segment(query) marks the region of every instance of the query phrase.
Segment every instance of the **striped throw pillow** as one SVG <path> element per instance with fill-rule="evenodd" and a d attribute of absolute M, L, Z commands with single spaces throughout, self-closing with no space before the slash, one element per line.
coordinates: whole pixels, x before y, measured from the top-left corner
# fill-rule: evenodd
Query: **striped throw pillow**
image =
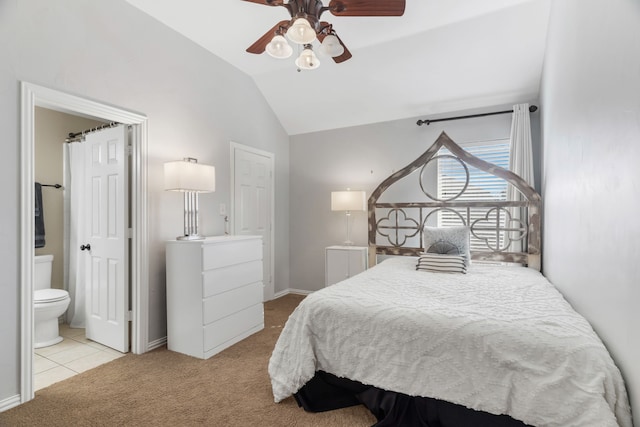
<path fill-rule="evenodd" d="M 464 257 L 460 255 L 454 255 L 431 253 L 421 253 L 415 270 L 424 271 L 454 273 L 466 273 L 467 270 Z"/>

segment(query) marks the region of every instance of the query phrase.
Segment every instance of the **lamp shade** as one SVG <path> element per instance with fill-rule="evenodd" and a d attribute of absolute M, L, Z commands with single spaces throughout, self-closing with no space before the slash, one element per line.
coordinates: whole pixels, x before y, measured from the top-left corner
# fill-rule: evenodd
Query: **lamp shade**
<path fill-rule="evenodd" d="M 267 44 L 266 49 L 267 53 L 271 56 L 275 58 L 282 59 L 286 59 L 292 55 L 293 50 L 286 40 L 282 35 L 277 35 L 273 37 L 270 43 Z"/>
<path fill-rule="evenodd" d="M 215 168 L 209 165 L 199 164 L 193 159 L 183 160 L 167 162 L 164 165 L 164 189 L 170 191 L 194 192 L 201 193 L 211 192 L 215 191 Z"/>
<path fill-rule="evenodd" d="M 329 56 L 334 57 L 341 56 L 344 52 L 344 47 L 340 43 L 339 39 L 334 35 L 330 34 L 325 37 L 321 45 L 321 52 Z"/>
<path fill-rule="evenodd" d="M 316 32 L 311 26 L 308 20 L 304 18 L 297 18 L 294 22 L 292 26 L 287 30 L 286 34 L 289 39 L 295 43 L 300 44 L 307 44 L 312 42 L 316 37 Z"/>
<path fill-rule="evenodd" d="M 296 66 L 301 69 L 310 70 L 318 68 L 320 64 L 320 62 L 311 48 L 305 48 L 300 55 L 295 61 Z"/>
<path fill-rule="evenodd" d="M 365 211 L 367 207 L 366 195 L 366 191 L 335 191 L 331 193 L 331 211 Z"/>

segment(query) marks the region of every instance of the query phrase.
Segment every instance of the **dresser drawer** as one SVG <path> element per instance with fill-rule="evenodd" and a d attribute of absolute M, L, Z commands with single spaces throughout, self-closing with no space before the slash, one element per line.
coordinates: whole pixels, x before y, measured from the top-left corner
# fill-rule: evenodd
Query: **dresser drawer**
<path fill-rule="evenodd" d="M 208 298 L 203 301 L 203 324 L 206 325 L 217 320 L 235 313 L 249 306 L 262 303 L 263 295 L 263 289 L 262 282 L 260 281 Z"/>
<path fill-rule="evenodd" d="M 203 297 L 206 298 L 210 296 L 222 293 L 255 282 L 262 281 L 263 276 L 262 269 L 262 260 L 256 260 L 243 264 L 238 264 L 206 271 L 203 274 Z"/>
<path fill-rule="evenodd" d="M 203 259 L 203 270 L 207 270 L 262 259 L 262 239 L 245 239 L 243 240 L 237 240 L 230 243 L 222 244 L 211 244 L 203 245 L 202 253 Z"/>
<path fill-rule="evenodd" d="M 227 342 L 248 331 L 257 327 L 262 328 L 264 321 L 263 307 L 262 304 L 257 304 L 243 310 L 221 319 L 214 323 L 208 325 L 204 327 L 204 351 L 206 352 Z"/>

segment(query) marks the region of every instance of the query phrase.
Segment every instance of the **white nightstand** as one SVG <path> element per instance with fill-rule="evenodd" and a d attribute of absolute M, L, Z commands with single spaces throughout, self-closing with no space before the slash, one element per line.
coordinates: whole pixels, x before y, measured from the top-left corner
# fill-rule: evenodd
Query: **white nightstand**
<path fill-rule="evenodd" d="M 330 246 L 325 248 L 325 286 L 329 286 L 345 279 L 353 276 L 363 271 L 368 268 L 368 247 L 354 246 Z"/>

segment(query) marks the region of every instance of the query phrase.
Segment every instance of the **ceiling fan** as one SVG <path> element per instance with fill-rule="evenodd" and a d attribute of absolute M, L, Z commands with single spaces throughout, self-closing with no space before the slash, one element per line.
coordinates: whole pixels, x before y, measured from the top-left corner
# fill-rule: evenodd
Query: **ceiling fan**
<path fill-rule="evenodd" d="M 313 51 L 312 42 L 317 39 L 321 44 L 320 49 L 326 54 L 332 57 L 335 63 L 340 63 L 350 59 L 352 55 L 334 30 L 333 25 L 328 22 L 320 20 L 321 15 L 327 10 L 335 16 L 400 16 L 404 14 L 406 0 L 330 0 L 326 7 L 321 0 L 242 0 L 254 3 L 270 6 L 281 6 L 287 9 L 292 19 L 280 21 L 249 47 L 245 51 L 255 54 L 261 54 L 266 51 L 270 56 L 282 59 L 290 57 L 294 51 L 283 35 L 293 42 L 304 47 L 302 52 L 295 62 L 299 69 L 315 69 L 321 64 Z"/>

